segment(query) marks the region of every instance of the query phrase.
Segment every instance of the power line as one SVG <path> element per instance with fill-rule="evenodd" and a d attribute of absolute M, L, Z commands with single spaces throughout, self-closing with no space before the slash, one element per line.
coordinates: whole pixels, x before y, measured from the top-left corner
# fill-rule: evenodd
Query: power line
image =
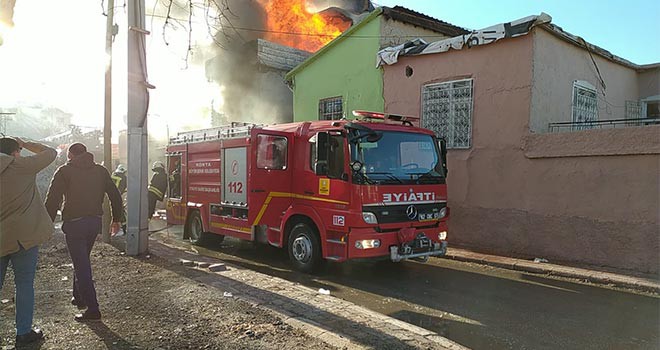
<path fill-rule="evenodd" d="M 298 32 L 280 31 L 254 28 L 240 27 L 230 25 L 232 29 L 237 30 L 241 30 L 255 32 L 279 34 L 291 35 L 306 36 L 331 37 L 337 36 L 333 34 L 307 33 Z M 448 38 L 448 36 L 439 34 L 437 35 L 351 35 L 350 38 L 362 38 L 366 39 L 387 38 L 399 38 L 410 37 L 408 38 L 427 37 Z M 164 18 L 167 20 L 174 20 L 184 22 L 188 22 L 188 19 L 182 19 L 171 16 L 166 16 L 155 14 L 147 14 L 147 16 L 159 18 Z M 194 23 L 200 23 L 199 21 Z"/>

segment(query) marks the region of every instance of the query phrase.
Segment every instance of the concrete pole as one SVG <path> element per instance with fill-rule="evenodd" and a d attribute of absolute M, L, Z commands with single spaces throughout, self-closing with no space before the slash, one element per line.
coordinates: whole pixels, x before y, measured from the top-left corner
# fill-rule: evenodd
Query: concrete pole
<path fill-rule="evenodd" d="M 148 205 L 147 188 L 148 166 L 147 124 L 148 102 L 148 86 L 146 68 L 146 53 L 145 36 L 149 34 L 144 28 L 145 16 L 145 0 L 128 0 L 128 107 L 127 111 L 128 133 L 128 219 L 127 224 L 126 251 L 128 255 L 136 255 L 146 253 L 148 249 L 148 220 L 147 215 Z"/>
<path fill-rule="evenodd" d="M 112 110 L 111 106 L 112 96 L 112 42 L 114 31 L 114 0 L 108 0 L 106 32 L 106 54 L 107 58 L 105 76 L 105 101 L 104 124 L 104 164 L 109 173 L 113 172 L 111 139 L 112 133 Z M 104 213 L 102 229 L 102 238 L 103 242 L 110 243 L 110 220 L 109 203 L 106 196 L 104 203 Z"/>

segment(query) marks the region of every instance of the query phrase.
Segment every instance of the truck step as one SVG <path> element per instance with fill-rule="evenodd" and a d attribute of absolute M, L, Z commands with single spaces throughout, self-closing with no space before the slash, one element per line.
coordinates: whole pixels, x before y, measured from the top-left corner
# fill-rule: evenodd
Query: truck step
<path fill-rule="evenodd" d="M 336 244 L 345 245 L 346 243 L 347 242 L 343 242 L 339 240 L 331 239 L 327 239 L 326 242 Z"/>

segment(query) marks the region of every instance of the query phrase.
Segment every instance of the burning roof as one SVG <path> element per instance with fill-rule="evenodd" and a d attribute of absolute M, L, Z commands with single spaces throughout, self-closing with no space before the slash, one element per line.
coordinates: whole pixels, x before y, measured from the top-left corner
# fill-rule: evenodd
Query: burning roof
<path fill-rule="evenodd" d="M 266 28 L 263 38 L 269 41 L 311 52 L 315 52 L 351 26 L 363 13 L 371 11 L 373 7 L 369 0 L 258 0 L 266 13 Z"/>

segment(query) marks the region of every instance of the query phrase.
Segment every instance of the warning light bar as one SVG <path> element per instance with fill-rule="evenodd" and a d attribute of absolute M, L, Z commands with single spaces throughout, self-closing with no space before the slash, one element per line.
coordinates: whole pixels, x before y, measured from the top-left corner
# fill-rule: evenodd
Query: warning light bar
<path fill-rule="evenodd" d="M 386 121 L 400 122 L 405 125 L 411 125 L 412 127 L 412 122 L 419 122 L 419 117 L 410 116 L 393 114 L 377 112 L 366 111 L 360 110 L 354 110 L 352 113 L 354 116 L 359 117 L 364 120 L 378 120 L 388 122 Z"/>

